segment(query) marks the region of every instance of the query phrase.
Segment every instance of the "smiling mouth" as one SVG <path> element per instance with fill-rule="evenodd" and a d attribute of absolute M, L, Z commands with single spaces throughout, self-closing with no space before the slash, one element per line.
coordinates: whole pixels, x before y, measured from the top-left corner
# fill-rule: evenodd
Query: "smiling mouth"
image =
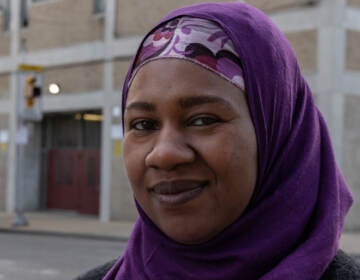
<path fill-rule="evenodd" d="M 202 191 L 207 184 L 207 182 L 194 181 L 190 180 L 182 180 L 180 181 L 162 182 L 152 187 L 150 191 L 157 200 L 161 203 L 170 206 L 174 206 L 185 203 L 199 196 Z"/>

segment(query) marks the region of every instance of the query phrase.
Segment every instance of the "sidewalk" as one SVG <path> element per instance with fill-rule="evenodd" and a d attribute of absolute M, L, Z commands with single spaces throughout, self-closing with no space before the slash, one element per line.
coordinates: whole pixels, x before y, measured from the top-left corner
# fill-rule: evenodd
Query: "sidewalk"
<path fill-rule="evenodd" d="M 359 255 L 360 257 L 360 232 L 344 232 L 342 235 L 340 242 L 340 248 L 341 248 L 346 252 L 350 254 Z"/>
<path fill-rule="evenodd" d="M 31 234 L 45 234 L 76 237 L 93 238 L 119 240 L 127 240 L 131 232 L 133 226 L 133 222 L 101 222 L 97 217 L 77 214 L 73 212 L 59 211 L 40 211 L 38 212 L 26 212 L 25 216 L 30 225 L 27 226 L 15 227 L 11 225 L 15 218 L 15 214 L 11 214 L 0 212 L 0 232 L 28 233 Z"/>
<path fill-rule="evenodd" d="M 82 215 L 71 212 L 51 211 L 45 211 L 41 212 L 29 212 L 24 214 L 29 223 L 29 226 L 19 227 L 13 227 L 11 222 L 15 219 L 15 214 L 8 214 L 0 211 L 0 232 L 8 232 L 36 234 L 46 234 L 63 236 L 92 238 L 118 240 L 127 240 L 131 232 L 133 226 L 133 222 L 121 222 L 117 221 L 107 222 L 100 222 L 97 217 Z M 340 243 L 341 248 L 348 253 L 353 254 L 360 255 L 360 232 L 345 232 L 342 236 Z"/>

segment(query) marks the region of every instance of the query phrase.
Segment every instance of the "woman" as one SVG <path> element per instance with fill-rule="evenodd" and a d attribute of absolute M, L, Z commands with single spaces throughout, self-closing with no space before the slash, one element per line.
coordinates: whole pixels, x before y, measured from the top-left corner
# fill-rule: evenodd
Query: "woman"
<path fill-rule="evenodd" d="M 103 279 L 354 279 L 360 279 L 358 267 L 344 253 L 338 253 L 338 244 L 345 216 L 352 202 L 348 188 L 336 165 L 326 125 L 314 103 L 310 89 L 301 74 L 294 54 L 286 39 L 264 14 L 248 4 L 234 3 L 206 3 L 178 9 L 166 16 L 144 39 L 129 70 L 123 92 L 124 146 L 124 160 L 140 216 L 133 230 L 124 254 Z M 345 271 L 345 278 L 338 276 Z"/>

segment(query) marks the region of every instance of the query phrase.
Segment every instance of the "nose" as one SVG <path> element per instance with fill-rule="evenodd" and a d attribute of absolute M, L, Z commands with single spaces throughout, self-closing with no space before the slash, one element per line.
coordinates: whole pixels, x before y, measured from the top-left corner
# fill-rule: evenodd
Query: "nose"
<path fill-rule="evenodd" d="M 178 166 L 181 165 L 193 162 L 195 158 L 195 153 L 191 146 L 187 144 L 185 135 L 175 129 L 163 128 L 159 131 L 155 140 L 154 145 L 150 151 L 145 158 L 145 162 L 146 166 L 158 169 L 167 170 L 172 170 Z"/>

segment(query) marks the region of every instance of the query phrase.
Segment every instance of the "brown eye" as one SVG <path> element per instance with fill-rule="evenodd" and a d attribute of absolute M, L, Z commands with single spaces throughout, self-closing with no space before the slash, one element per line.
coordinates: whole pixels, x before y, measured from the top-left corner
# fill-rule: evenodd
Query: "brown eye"
<path fill-rule="evenodd" d="M 202 116 L 200 117 L 194 118 L 190 123 L 190 125 L 195 126 L 205 126 L 210 125 L 212 124 L 221 121 L 217 118 L 212 116 Z"/>
<path fill-rule="evenodd" d="M 137 121 L 131 124 L 130 129 L 139 130 L 139 131 L 152 130 L 156 130 L 157 128 L 158 127 L 156 122 L 151 120 L 139 120 L 141 121 Z"/>

